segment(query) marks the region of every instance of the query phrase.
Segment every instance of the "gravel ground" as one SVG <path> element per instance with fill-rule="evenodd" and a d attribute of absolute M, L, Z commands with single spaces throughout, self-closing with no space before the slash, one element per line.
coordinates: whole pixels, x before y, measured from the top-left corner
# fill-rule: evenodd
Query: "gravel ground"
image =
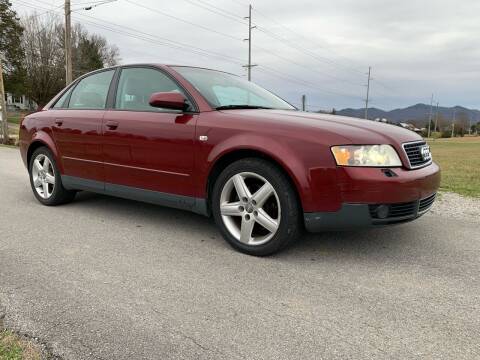
<path fill-rule="evenodd" d="M 307 235 L 286 252 L 267 258 L 254 258 L 233 251 L 219 235 L 212 223 L 198 215 L 141 203 L 81 192 L 73 204 L 50 208 L 39 205 L 31 193 L 26 172 L 15 149 L 0 148 L 0 195 L 3 213 L 0 217 L 0 301 L 7 309 L 6 325 L 11 329 L 39 340 L 64 359 L 201 359 L 316 359 L 453 359 L 480 359 L 480 250 L 478 200 L 466 200 L 455 195 L 443 194 L 431 213 L 414 222 L 398 226 L 364 231 Z"/>
<path fill-rule="evenodd" d="M 462 220 L 466 220 L 467 219 L 476 222 L 480 222 L 480 198 L 469 198 L 453 193 L 449 193 L 441 192 L 430 212 L 427 216 L 439 215 L 445 217 Z"/>

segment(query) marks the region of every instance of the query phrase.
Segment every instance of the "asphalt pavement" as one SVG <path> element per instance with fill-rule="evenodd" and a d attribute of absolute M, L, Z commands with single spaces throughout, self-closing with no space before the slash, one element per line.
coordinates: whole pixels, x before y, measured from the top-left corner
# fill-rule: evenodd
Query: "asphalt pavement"
<path fill-rule="evenodd" d="M 34 199 L 17 149 L 0 148 L 0 303 L 7 308 L 6 325 L 16 331 L 38 338 L 52 349 L 54 354 L 65 359 L 423 359 L 480 359 L 480 220 L 473 218 L 452 218 L 436 211 L 415 222 L 390 228 L 304 236 L 296 245 L 280 254 L 266 258 L 255 258 L 235 252 L 224 241 L 210 220 L 194 214 L 141 203 L 87 193 L 78 194 L 76 202 L 60 207 L 43 207 Z"/>

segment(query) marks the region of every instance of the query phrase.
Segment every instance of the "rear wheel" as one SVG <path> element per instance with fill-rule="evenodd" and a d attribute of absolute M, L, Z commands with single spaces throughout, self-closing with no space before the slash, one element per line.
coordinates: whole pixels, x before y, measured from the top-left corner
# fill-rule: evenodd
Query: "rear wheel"
<path fill-rule="evenodd" d="M 45 147 L 39 147 L 32 155 L 29 166 L 30 181 L 33 192 L 38 201 L 45 205 L 51 206 L 63 204 L 73 200 L 76 192 L 64 188 L 61 180 L 61 176 L 53 155 L 49 149 Z"/>
<path fill-rule="evenodd" d="M 296 194 L 288 179 L 281 169 L 267 161 L 255 158 L 249 158 L 240 160 L 230 165 L 222 172 L 217 180 L 213 190 L 212 207 L 213 213 L 216 223 L 225 239 L 235 248 L 250 255 L 263 256 L 274 253 L 284 248 L 298 237 L 300 230 L 300 221 L 301 215 Z"/>

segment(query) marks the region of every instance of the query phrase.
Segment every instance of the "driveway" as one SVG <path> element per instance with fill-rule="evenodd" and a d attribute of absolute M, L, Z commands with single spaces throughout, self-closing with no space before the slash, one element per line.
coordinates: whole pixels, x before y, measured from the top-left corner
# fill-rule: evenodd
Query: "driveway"
<path fill-rule="evenodd" d="M 438 210 L 411 224 L 359 232 L 331 233 L 306 236 L 293 247 L 278 255 L 267 258 L 254 258 L 234 252 L 223 240 L 210 220 L 197 215 L 136 202 L 83 193 L 71 204 L 54 208 L 42 207 L 34 199 L 17 149 L 0 148 L 0 301 L 7 309 L 6 325 L 11 328 L 38 338 L 49 345 L 55 354 L 66 359 L 426 359 L 480 359 L 480 220 L 473 214 L 463 217 Z"/>

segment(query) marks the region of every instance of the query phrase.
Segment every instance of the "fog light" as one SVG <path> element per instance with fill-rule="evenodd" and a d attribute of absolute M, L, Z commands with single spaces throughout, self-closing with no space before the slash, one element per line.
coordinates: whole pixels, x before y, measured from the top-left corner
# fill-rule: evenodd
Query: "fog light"
<path fill-rule="evenodd" d="M 389 209 L 390 208 L 386 205 L 379 205 L 376 210 L 377 215 L 379 219 L 384 219 L 388 217 Z"/>

